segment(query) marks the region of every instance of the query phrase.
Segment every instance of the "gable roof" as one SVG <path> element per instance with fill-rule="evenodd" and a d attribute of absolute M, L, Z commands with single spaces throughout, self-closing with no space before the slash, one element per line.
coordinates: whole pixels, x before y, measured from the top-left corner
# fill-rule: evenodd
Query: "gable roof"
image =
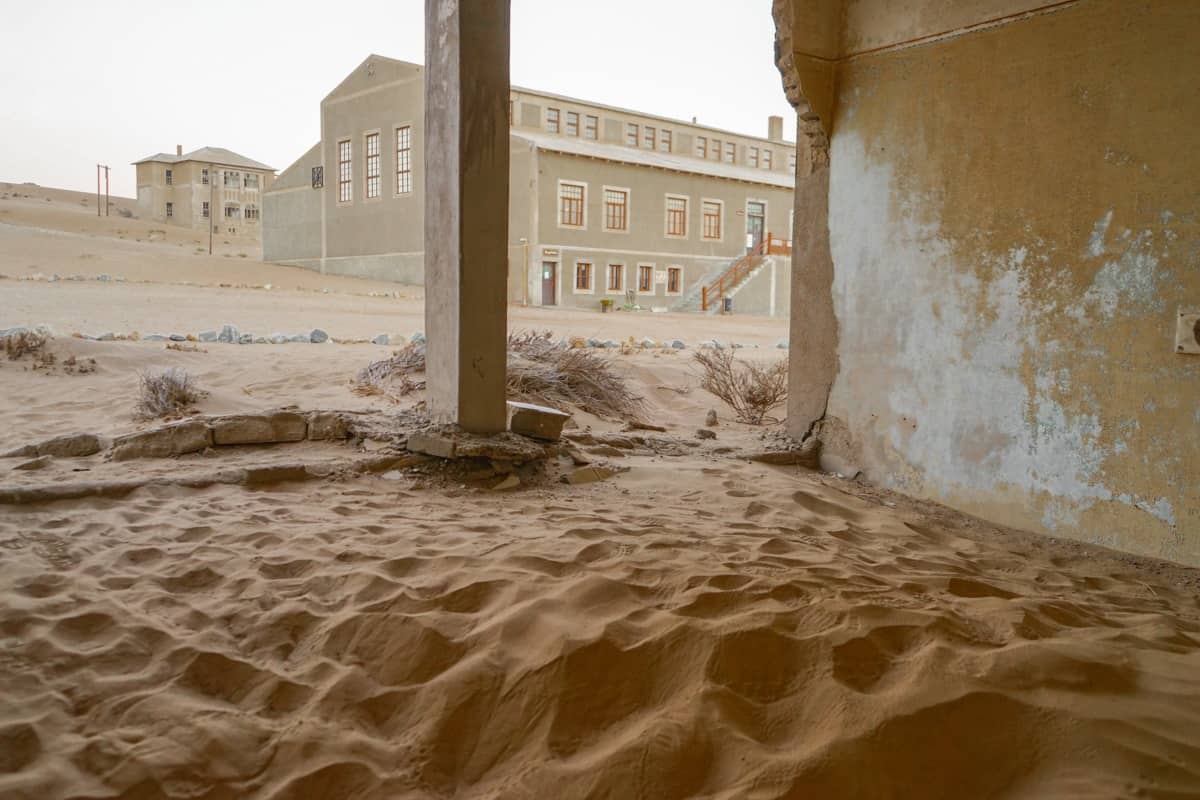
<path fill-rule="evenodd" d="M 144 158 L 134 163 L 135 165 L 148 162 L 179 163 L 190 161 L 209 163 L 216 165 L 275 172 L 274 168 L 224 148 L 206 146 L 182 155 L 160 153 Z"/>
<path fill-rule="evenodd" d="M 615 162 L 660 168 L 683 173 L 688 173 L 790 189 L 794 187 L 794 179 L 790 173 L 759 169 L 721 162 L 710 161 L 637 148 L 604 143 L 573 137 L 567 137 L 521 130 L 512 132 L 512 137 L 528 141 L 543 150 Z"/>

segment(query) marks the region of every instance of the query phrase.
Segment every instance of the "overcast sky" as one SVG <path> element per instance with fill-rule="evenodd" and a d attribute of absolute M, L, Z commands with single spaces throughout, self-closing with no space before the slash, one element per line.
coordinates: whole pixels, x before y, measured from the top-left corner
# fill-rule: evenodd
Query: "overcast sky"
<path fill-rule="evenodd" d="M 33 182 L 54 187 L 94 191 L 96 162 L 111 164 L 113 194 L 134 196 L 134 160 L 183 145 L 185 152 L 206 145 L 225 147 L 283 170 L 319 139 L 318 102 L 370 53 L 424 63 L 423 0 L 367 0 L 324 2 L 305 0 L 208 0 L 194 3 L 163 0 L 48 0 L 41 2 L 4 2 L 0 79 L 0 180 Z M 768 0 L 512 0 L 512 82 L 518 85 L 707 124 L 765 137 L 768 115 L 783 114 L 789 139 L 795 122 L 773 62 L 773 25 Z"/>

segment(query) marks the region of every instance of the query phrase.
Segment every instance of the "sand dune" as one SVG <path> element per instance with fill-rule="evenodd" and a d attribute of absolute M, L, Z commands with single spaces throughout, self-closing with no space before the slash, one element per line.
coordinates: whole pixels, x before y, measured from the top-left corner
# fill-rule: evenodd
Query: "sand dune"
<path fill-rule="evenodd" d="M 1100 550 L 957 524 L 860 500 L 800 474 L 734 462 L 705 467 L 647 461 L 610 486 L 544 488 L 502 498 L 474 491 L 417 489 L 376 479 L 271 490 L 145 491 L 124 502 L 68 503 L 0 515 L 3 656 L 0 665 L 0 793 L 7 797 L 370 798 L 380 797 L 611 798 L 1004 797 L 1195 797 L 1200 790 L 1200 610 L 1195 572 L 1145 564 Z"/>

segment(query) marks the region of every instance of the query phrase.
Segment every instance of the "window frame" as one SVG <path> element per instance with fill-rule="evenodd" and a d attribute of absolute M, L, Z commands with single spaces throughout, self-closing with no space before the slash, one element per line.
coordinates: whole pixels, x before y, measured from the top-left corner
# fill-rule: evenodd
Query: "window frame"
<path fill-rule="evenodd" d="M 722 156 L 724 145 L 724 141 L 720 139 L 714 138 L 711 140 L 710 155 L 710 159 L 718 162 L 722 161 Z"/>
<path fill-rule="evenodd" d="M 669 129 L 660 129 L 657 149 L 661 152 L 671 153 L 673 150 L 674 137 L 673 139 L 673 131 Z"/>
<path fill-rule="evenodd" d="M 173 201 L 165 201 L 165 218 L 174 218 L 174 205 Z"/>
<path fill-rule="evenodd" d="M 724 150 L 722 154 L 722 159 L 723 163 L 736 164 L 736 157 L 737 143 L 732 141 L 724 141 Z"/>
<path fill-rule="evenodd" d="M 363 183 L 364 193 L 364 201 L 376 201 L 382 199 L 382 162 L 381 133 L 379 129 L 363 131 L 364 148 L 363 153 L 364 179 Z M 370 143 L 374 136 L 375 148 L 375 156 L 370 155 Z M 375 194 L 371 194 L 371 183 L 373 177 L 375 182 Z M 371 171 L 372 158 L 374 158 L 374 176 Z"/>
<path fill-rule="evenodd" d="M 561 123 L 561 112 L 559 108 L 555 107 L 547 107 L 546 111 L 545 124 L 547 132 L 556 134 L 561 133 L 562 126 Z"/>
<path fill-rule="evenodd" d="M 347 137 L 336 140 L 335 147 L 335 160 L 337 165 L 336 204 L 340 206 L 352 205 L 354 200 L 353 189 L 353 154 L 352 139 Z M 343 145 L 346 145 L 345 158 L 343 158 Z"/>
<path fill-rule="evenodd" d="M 625 142 L 626 146 L 637 148 L 640 147 L 641 133 L 639 123 L 627 122 L 625 132 Z"/>
<path fill-rule="evenodd" d="M 393 198 L 411 196 L 414 191 L 414 161 L 413 157 L 415 129 L 411 121 L 406 121 L 393 126 L 393 153 L 394 165 Z M 407 131 L 407 146 L 403 151 L 400 147 L 400 131 Z M 401 152 L 407 153 L 406 164 L 407 169 L 401 170 Z M 406 176 L 407 182 L 407 189 L 401 190 L 401 176 Z"/>
<path fill-rule="evenodd" d="M 206 167 L 201 169 L 201 185 L 209 185 L 210 181 L 209 169 Z"/>
<path fill-rule="evenodd" d="M 642 125 L 642 149 L 656 150 L 657 145 L 657 130 L 654 126 Z"/>
<path fill-rule="evenodd" d="M 746 158 L 747 166 L 755 169 L 759 168 L 759 153 L 760 151 L 758 147 L 753 145 L 748 145 Z"/>
<path fill-rule="evenodd" d="M 164 175 L 165 185 L 173 185 L 173 168 L 165 168 Z"/>
<path fill-rule="evenodd" d="M 632 192 L 630 188 L 610 185 L 603 185 L 602 190 L 602 231 L 610 233 L 630 234 L 631 226 L 631 202 Z M 615 228 L 609 227 L 608 200 L 609 191 L 624 193 L 625 197 L 624 210 L 624 228 Z"/>
<path fill-rule="evenodd" d="M 640 296 L 652 296 L 656 294 L 656 282 L 655 278 L 656 264 L 649 262 L 639 262 L 636 267 L 635 286 L 636 294 Z M 649 282 L 649 288 L 644 290 L 641 287 L 641 278 L 644 270 L 649 270 L 650 279 Z"/>
<path fill-rule="evenodd" d="M 573 277 L 573 294 L 580 295 L 589 295 L 595 293 L 595 260 L 579 259 L 574 262 Z M 578 286 L 579 270 L 582 265 L 588 267 L 588 285 L 585 289 Z"/>
<path fill-rule="evenodd" d="M 592 141 L 598 141 L 599 137 L 599 133 L 598 129 L 599 123 L 599 115 L 584 114 L 583 138 Z"/>
<path fill-rule="evenodd" d="M 665 193 L 664 198 L 664 234 L 666 238 L 683 240 L 688 238 L 690 225 L 690 196 L 672 193 Z M 671 205 L 671 200 L 682 200 L 684 204 L 683 213 L 683 233 L 671 233 L 671 226 L 672 210 Z"/>
<path fill-rule="evenodd" d="M 762 148 L 760 164 L 761 168 L 768 170 L 773 170 L 773 152 L 771 148 Z"/>
<path fill-rule="evenodd" d="M 681 265 L 668 265 L 667 270 L 667 281 L 664 286 L 664 294 L 667 296 L 680 296 L 683 294 L 684 270 Z M 673 273 L 678 274 L 678 282 L 677 287 L 673 292 L 671 289 L 671 277 Z"/>
<path fill-rule="evenodd" d="M 588 227 L 588 186 L 587 182 L 569 179 L 559 179 L 557 183 L 556 202 L 556 215 L 557 225 L 559 229 L 586 231 Z M 563 190 L 567 186 L 579 187 L 582 191 L 580 199 L 581 209 L 581 224 L 577 225 L 563 222 L 563 199 L 564 201 Z"/>
<path fill-rule="evenodd" d="M 725 211 L 725 201 L 715 198 L 710 198 L 704 197 L 701 201 L 701 240 L 709 242 L 723 242 L 725 229 L 724 215 Z M 706 207 L 711 204 L 717 206 L 717 216 L 718 234 L 715 238 L 708 235 L 708 228 L 707 221 L 708 217 Z"/>
<path fill-rule="evenodd" d="M 708 136 L 696 136 L 695 141 L 694 154 L 696 158 L 704 160 L 708 157 Z"/>
<path fill-rule="evenodd" d="M 563 130 L 564 135 L 576 137 L 580 136 L 580 115 L 578 111 L 567 110 L 565 114 L 565 122 Z"/>
<path fill-rule="evenodd" d="M 605 295 L 624 295 L 626 283 L 626 269 L 627 265 L 623 262 L 606 262 L 606 266 Z M 615 289 L 611 287 L 611 279 L 614 267 L 619 268 L 620 279 L 620 287 Z"/>
<path fill-rule="evenodd" d="M 202 201 L 201 217 L 204 219 L 210 218 L 210 201 Z"/>

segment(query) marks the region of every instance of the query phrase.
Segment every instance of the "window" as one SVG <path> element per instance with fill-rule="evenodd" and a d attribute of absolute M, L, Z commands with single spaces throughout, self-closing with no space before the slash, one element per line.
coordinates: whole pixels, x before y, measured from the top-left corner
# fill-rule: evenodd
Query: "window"
<path fill-rule="evenodd" d="M 240 211 L 238 206 L 234 205 L 227 205 L 224 210 L 224 216 L 228 219 L 236 218 L 240 216 Z"/>
<path fill-rule="evenodd" d="M 707 137 L 696 137 L 695 144 L 695 156 L 698 158 L 703 159 L 707 158 Z"/>
<path fill-rule="evenodd" d="M 702 238 L 708 240 L 722 240 L 722 205 L 721 201 L 704 200 L 702 205 L 703 223 Z"/>
<path fill-rule="evenodd" d="M 346 203 L 352 201 L 352 187 L 351 142 L 347 140 L 338 141 L 338 202 Z"/>
<path fill-rule="evenodd" d="M 758 168 L 759 164 L 759 148 L 755 146 L 748 146 L 747 161 L 749 167 Z"/>
<path fill-rule="evenodd" d="M 593 264 L 588 262 L 577 262 L 575 270 L 575 292 L 593 292 Z"/>
<path fill-rule="evenodd" d="M 255 220 L 259 219 L 259 211 L 257 207 L 253 205 L 248 205 L 244 211 L 244 218 L 249 220 L 251 219 Z"/>
<path fill-rule="evenodd" d="M 667 279 L 666 294 L 680 294 L 682 290 L 681 288 L 682 282 L 682 268 L 678 267 L 669 267 L 667 271 Z"/>
<path fill-rule="evenodd" d="M 201 182 L 204 186 L 209 184 L 209 172 L 208 168 L 201 168 Z"/>
<path fill-rule="evenodd" d="M 166 185 L 173 185 L 173 173 L 172 169 L 165 169 L 165 181 Z"/>
<path fill-rule="evenodd" d="M 672 196 L 666 196 L 666 232 L 668 236 L 679 237 L 687 237 L 687 209 L 688 201 L 686 197 Z"/>
<path fill-rule="evenodd" d="M 585 115 L 584 136 L 586 139 L 595 140 L 598 138 L 598 117 L 593 115 Z"/>
<path fill-rule="evenodd" d="M 762 153 L 761 162 L 762 168 L 769 170 L 773 168 L 772 161 L 772 151 L 769 149 L 763 149 Z"/>
<path fill-rule="evenodd" d="M 788 169 L 793 172 L 796 170 L 797 162 L 797 157 L 795 152 L 789 152 L 788 157 Z"/>
<path fill-rule="evenodd" d="M 237 188 L 241 186 L 241 175 L 237 172 L 227 172 L 229 171 L 223 173 L 223 186 L 228 187 Z"/>
<path fill-rule="evenodd" d="M 643 129 L 643 147 L 654 150 L 656 142 L 656 130 L 654 127 L 646 126 Z"/>
<path fill-rule="evenodd" d="M 583 228 L 585 223 L 584 214 L 584 207 L 586 184 L 569 183 L 563 182 L 559 186 L 560 208 L 559 222 L 560 226 Z"/>
<path fill-rule="evenodd" d="M 640 293 L 653 293 L 654 285 L 654 269 L 653 265 L 638 265 L 638 276 L 637 291 Z"/>
<path fill-rule="evenodd" d="M 626 145 L 637 148 L 639 139 L 639 126 L 634 123 L 627 123 L 626 128 Z"/>
<path fill-rule="evenodd" d="M 167 202 L 165 212 L 166 217 L 169 218 L 173 217 L 173 202 Z"/>
<path fill-rule="evenodd" d="M 604 229 L 608 231 L 628 231 L 628 190 L 620 189 L 612 189 L 605 187 L 604 192 Z"/>
<path fill-rule="evenodd" d="M 661 130 L 659 136 L 659 150 L 665 152 L 671 153 L 673 141 L 672 131 L 668 130 Z"/>
<path fill-rule="evenodd" d="M 404 126 L 396 129 L 395 136 L 396 158 L 396 169 L 395 192 L 399 194 L 406 194 L 412 192 L 412 168 L 411 151 L 412 147 L 411 126 Z"/>
<path fill-rule="evenodd" d="M 608 264 L 608 271 L 607 292 L 619 293 L 624 291 L 624 264 Z"/>
<path fill-rule="evenodd" d="M 724 161 L 727 163 L 735 163 L 736 144 L 732 142 L 725 142 L 724 147 Z"/>
<path fill-rule="evenodd" d="M 579 136 L 579 114 L 576 112 L 568 111 L 566 115 L 566 134 L 570 136 Z"/>
<path fill-rule="evenodd" d="M 720 160 L 722 149 L 722 141 L 713 138 L 710 150 L 710 157 L 714 160 Z"/>
<path fill-rule="evenodd" d="M 246 173 L 244 176 L 244 187 L 248 188 L 257 189 L 259 185 L 259 175 L 256 173 Z"/>
<path fill-rule="evenodd" d="M 368 134 L 365 141 L 365 182 L 367 199 L 378 198 L 380 194 L 380 158 L 379 135 L 377 132 Z"/>
<path fill-rule="evenodd" d="M 311 168 L 311 185 L 313 189 L 323 188 L 323 166 L 318 165 Z"/>
<path fill-rule="evenodd" d="M 560 129 L 559 121 L 560 119 L 560 113 L 558 108 L 548 108 L 547 111 L 546 126 L 548 131 L 552 133 L 558 133 Z"/>
<path fill-rule="evenodd" d="M 202 218 L 209 218 L 210 214 L 210 205 L 208 201 L 204 201 L 202 204 Z"/>

